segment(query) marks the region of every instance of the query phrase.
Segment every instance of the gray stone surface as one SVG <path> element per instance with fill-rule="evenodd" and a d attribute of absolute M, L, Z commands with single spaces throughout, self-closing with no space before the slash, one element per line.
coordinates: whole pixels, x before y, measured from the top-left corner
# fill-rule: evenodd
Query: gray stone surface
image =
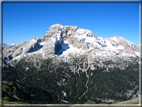
<path fill-rule="evenodd" d="M 35 59 L 38 57 L 41 59 L 47 58 L 51 56 L 57 55 L 60 50 L 62 50 L 62 43 L 63 45 L 64 41 L 67 41 L 69 43 L 66 45 L 71 45 L 74 47 L 83 51 L 85 51 L 84 55 L 87 55 L 89 60 L 88 64 L 89 63 L 93 62 L 92 63 L 97 60 L 104 60 L 100 57 L 102 56 L 97 53 L 100 53 L 106 55 L 106 59 L 104 55 L 103 57 L 105 60 L 103 61 L 110 60 L 117 61 L 115 57 L 113 56 L 121 57 L 123 53 L 135 55 L 134 51 L 139 51 L 139 46 L 121 37 L 116 36 L 109 38 L 104 38 L 96 36 L 94 33 L 89 30 L 79 28 L 76 26 L 63 26 L 60 24 L 55 24 L 51 26 L 50 26 L 48 31 L 47 31 L 43 37 L 38 38 L 34 38 L 31 40 L 27 42 L 24 42 L 14 47 L 6 49 L 3 50 L 3 60 L 7 61 L 5 62 L 9 61 L 14 58 L 17 60 L 22 58 L 27 55 L 30 55 L 30 53 L 34 53 Z M 119 50 L 118 53 L 113 52 L 110 48 L 110 50 L 104 50 L 105 47 L 109 47 L 107 43 L 106 44 L 107 39 L 111 44 L 115 46 L 115 47 L 120 46 L 121 46 L 125 48 L 123 50 Z M 78 53 L 77 55 L 73 53 L 69 53 L 68 56 L 64 56 L 60 58 L 65 61 L 70 62 L 70 58 L 73 56 L 78 56 Z M 45 43 L 41 46 L 40 43 L 43 42 Z M 100 63 L 100 67 L 101 66 L 104 64 Z"/>

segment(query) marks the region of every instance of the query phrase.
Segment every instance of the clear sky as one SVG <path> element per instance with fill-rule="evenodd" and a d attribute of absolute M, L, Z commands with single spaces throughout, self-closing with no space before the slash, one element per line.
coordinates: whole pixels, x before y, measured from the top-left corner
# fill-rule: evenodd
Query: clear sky
<path fill-rule="evenodd" d="M 64 26 L 68 25 L 77 26 L 80 28 L 91 30 L 95 35 L 100 36 L 104 38 L 108 38 L 114 36 L 119 36 L 123 37 L 128 40 L 137 44 L 139 44 L 139 3 L 3 3 L 3 43 L 9 44 L 16 43 L 16 44 L 31 40 L 34 37 L 40 37 L 44 36 L 45 32 L 48 31 L 49 27 L 54 24 L 61 24 Z"/>

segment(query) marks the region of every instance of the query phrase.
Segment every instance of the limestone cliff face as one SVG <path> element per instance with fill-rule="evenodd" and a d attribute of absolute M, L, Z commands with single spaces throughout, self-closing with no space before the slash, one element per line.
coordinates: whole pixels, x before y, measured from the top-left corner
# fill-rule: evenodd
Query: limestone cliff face
<path fill-rule="evenodd" d="M 63 43 L 63 41 L 68 41 L 68 43 L 69 43 L 74 47 L 78 48 L 78 49 L 82 48 L 80 49 L 88 49 L 89 47 L 93 47 L 93 45 L 92 44 L 88 42 L 89 43 L 86 43 L 86 39 L 84 38 L 91 37 L 96 37 L 95 34 L 94 34 L 89 30 L 82 29 L 78 29 L 78 27 L 76 26 L 63 26 L 60 24 L 56 24 L 52 25 L 50 28 L 49 26 L 49 30 L 46 32 L 44 37 L 47 42 L 49 38 L 52 37 L 57 37 L 57 40 L 59 40 L 58 42 L 60 41 L 62 45 Z"/>
<path fill-rule="evenodd" d="M 130 53 L 134 54 L 134 51 L 139 52 L 140 48 L 139 46 L 134 43 L 131 42 L 123 38 L 118 36 L 114 36 L 114 37 L 109 38 L 109 41 L 115 46 L 120 46 L 124 47 L 124 48 L 123 52 L 126 53 Z"/>
<path fill-rule="evenodd" d="M 87 55 L 89 59 L 99 58 L 99 56 L 103 57 L 103 58 L 107 57 L 106 60 L 113 56 L 119 57 L 126 56 L 138 56 L 139 50 L 139 46 L 121 37 L 117 36 L 112 37 L 108 38 L 104 38 L 96 36 L 92 31 L 80 28 L 76 26 L 64 26 L 60 24 L 55 24 L 51 26 L 50 26 L 48 32 L 47 30 L 45 34 L 43 37 L 37 38 L 34 37 L 33 39 L 27 42 L 22 43 L 11 48 L 7 48 L 3 50 L 3 60 L 6 62 L 10 61 L 13 62 L 13 60 L 18 60 L 31 55 L 32 56 L 33 54 L 35 58 L 32 60 L 41 58 L 42 60 L 58 55 L 56 56 L 60 59 L 65 61 L 70 62 L 70 58 L 74 55 Z"/>
<path fill-rule="evenodd" d="M 29 41 L 19 44 L 13 47 L 5 48 L 3 51 L 3 64 L 4 72 L 3 76 L 6 80 L 11 81 L 11 78 L 15 82 L 21 82 L 19 83 L 29 84 L 28 87 L 31 86 L 37 87 L 53 93 L 56 95 L 59 102 L 63 102 L 80 103 L 81 99 L 83 104 L 88 100 L 96 100 L 109 103 L 116 103 L 117 99 L 119 101 L 121 97 L 125 99 L 130 99 L 138 96 L 139 92 L 138 84 L 139 62 L 139 54 L 140 56 L 139 48 L 141 45 L 139 46 L 121 37 L 116 36 L 109 38 L 105 38 L 99 37 L 89 30 L 83 29 L 76 26 L 64 26 L 60 24 L 55 24 L 50 26 L 48 30 L 43 37 L 35 38 L 35 37 Z M 39 92 L 37 95 L 39 96 Z M 37 98 L 37 96 L 34 97 Z M 83 100 L 86 99 L 86 101 Z"/>

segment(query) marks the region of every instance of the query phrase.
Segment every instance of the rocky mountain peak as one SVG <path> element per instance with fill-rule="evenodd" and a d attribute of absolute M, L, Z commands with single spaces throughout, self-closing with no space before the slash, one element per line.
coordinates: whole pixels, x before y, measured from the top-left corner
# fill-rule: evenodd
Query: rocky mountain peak
<path fill-rule="evenodd" d="M 37 38 L 34 37 L 33 39 L 29 41 L 19 45 L 17 47 L 13 48 L 14 50 L 15 51 L 11 51 L 11 49 L 4 50 L 5 54 L 4 58 L 5 57 L 9 57 L 10 56 L 14 59 L 28 55 L 32 55 L 34 54 L 36 58 L 36 56 L 45 59 L 43 58 L 51 57 L 55 55 L 59 55 L 57 56 L 62 58 L 61 59 L 63 58 L 64 61 L 68 59 L 70 56 L 75 55 L 83 55 L 85 54 L 89 56 L 87 57 L 94 56 L 92 55 L 98 56 L 98 55 L 102 57 L 104 56 L 111 55 L 126 56 L 139 56 L 139 46 L 121 37 L 117 36 L 112 37 L 108 38 L 103 38 L 95 35 L 92 31 L 85 29 L 79 28 L 76 26 L 64 26 L 60 24 L 55 24 L 51 26 L 50 26 L 48 32 L 47 30 L 45 34 L 43 37 Z"/>
<path fill-rule="evenodd" d="M 55 24 L 49 27 L 49 31 L 53 31 L 51 30 L 57 31 L 63 27 L 63 25 L 59 24 Z"/>
<path fill-rule="evenodd" d="M 55 24 L 50 26 L 48 30 L 43 37 L 33 38 L 29 41 L 25 42 L 10 48 L 5 48 L 3 51 L 3 74 L 3 78 L 6 88 L 4 94 L 4 98 L 7 97 L 13 98 L 7 93 L 11 93 L 16 94 L 21 101 L 22 95 L 24 99 L 23 101 L 27 101 L 27 97 L 25 95 L 30 99 L 39 103 L 50 103 L 53 99 L 53 103 L 59 102 L 60 104 L 64 102 L 71 104 L 78 103 L 80 104 L 90 100 L 102 103 L 115 103 L 123 97 L 123 100 L 135 98 L 139 95 L 139 83 L 138 79 L 139 75 L 139 46 L 121 37 L 116 36 L 109 38 L 105 38 L 97 36 L 91 31 L 86 29 L 79 28 L 76 26 L 64 26 L 60 24 Z M 13 92 L 13 88 L 10 91 L 5 81 L 13 81 L 14 84 L 9 86 L 19 88 L 14 91 Z M 27 89 L 22 86 L 22 88 L 18 83 L 27 85 Z M 21 94 L 17 94 L 16 90 L 17 91 Z M 29 94 L 28 90 L 31 90 Z M 38 102 L 42 100 L 44 102 Z M 20 93 L 23 92 L 23 95 Z"/>
<path fill-rule="evenodd" d="M 122 37 L 118 36 L 113 36 L 115 37 L 110 37 L 109 40 L 114 46 L 120 46 L 124 47 L 127 51 L 131 50 L 129 51 L 134 51 L 139 52 L 139 46 L 136 44 L 129 41 Z"/>
<path fill-rule="evenodd" d="M 35 38 L 34 36 L 32 40 L 36 40 L 36 36 Z"/>

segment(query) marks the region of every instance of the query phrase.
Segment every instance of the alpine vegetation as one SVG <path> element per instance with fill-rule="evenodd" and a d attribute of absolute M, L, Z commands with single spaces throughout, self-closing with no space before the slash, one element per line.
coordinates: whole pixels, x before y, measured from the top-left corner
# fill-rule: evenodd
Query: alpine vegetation
<path fill-rule="evenodd" d="M 116 36 L 108 38 L 104 38 L 96 36 L 92 31 L 84 29 L 79 28 L 76 26 L 63 26 L 60 24 L 55 24 L 50 26 L 48 30 L 43 37 L 37 38 L 34 37 L 32 40 L 16 45 L 9 47 L 3 49 L 2 70 L 2 98 L 11 101 L 19 101 L 26 102 L 30 104 L 83 104 L 91 101 L 97 104 L 102 103 L 110 104 L 114 104 L 123 101 L 131 100 L 139 96 L 139 54 L 140 56 L 139 46 L 127 40 L 122 37 Z"/>

